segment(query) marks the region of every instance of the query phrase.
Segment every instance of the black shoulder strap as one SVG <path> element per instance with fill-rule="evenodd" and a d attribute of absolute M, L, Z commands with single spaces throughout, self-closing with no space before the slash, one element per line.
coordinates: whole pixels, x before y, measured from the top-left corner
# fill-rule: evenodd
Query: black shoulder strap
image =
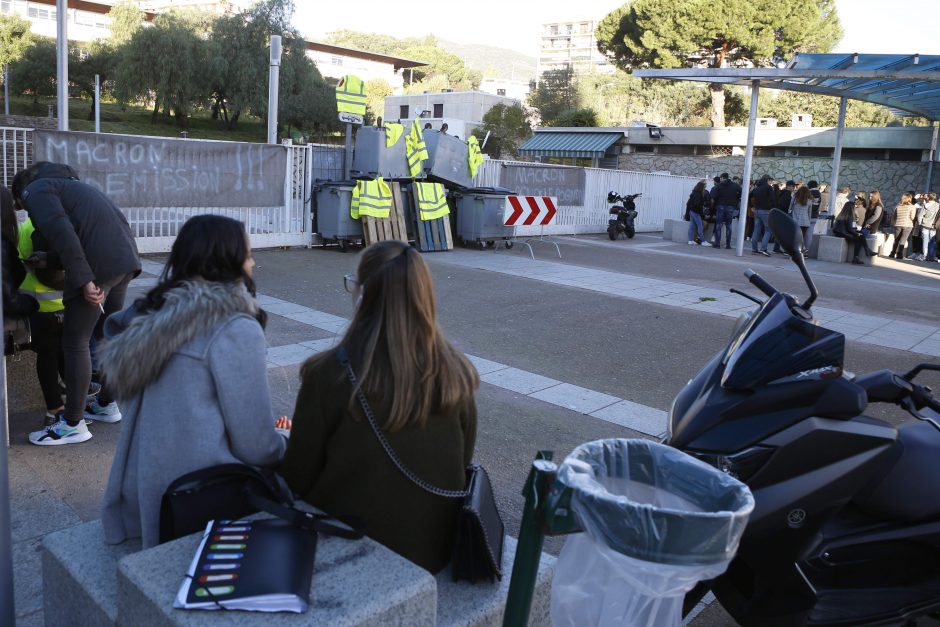
<path fill-rule="evenodd" d="M 251 490 L 248 494 L 248 499 L 251 505 L 278 518 L 285 520 L 304 530 L 350 539 L 359 539 L 364 536 L 363 525 L 358 521 L 352 521 L 346 522 L 334 519 L 338 524 L 324 521 L 331 520 L 330 516 L 308 512 L 286 505 L 275 502 Z"/>

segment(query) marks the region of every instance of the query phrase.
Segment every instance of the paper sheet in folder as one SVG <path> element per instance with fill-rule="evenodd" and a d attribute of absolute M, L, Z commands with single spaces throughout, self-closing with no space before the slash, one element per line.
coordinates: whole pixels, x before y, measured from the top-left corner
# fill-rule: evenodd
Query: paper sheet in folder
<path fill-rule="evenodd" d="M 222 609 L 274 612 L 286 611 L 300 613 L 308 610 L 317 539 L 317 535 L 302 530 L 283 520 L 269 519 L 246 521 L 210 521 L 174 603 L 175 608 L 215 610 Z"/>

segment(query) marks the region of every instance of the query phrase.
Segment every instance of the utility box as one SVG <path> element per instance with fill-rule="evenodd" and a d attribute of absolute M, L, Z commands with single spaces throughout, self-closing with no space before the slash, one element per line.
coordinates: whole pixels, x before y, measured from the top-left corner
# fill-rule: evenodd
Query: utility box
<path fill-rule="evenodd" d="M 403 129 L 403 133 L 391 147 L 387 146 L 386 128 L 362 127 L 356 131 L 354 156 L 350 175 L 359 178 L 372 178 L 382 177 L 387 180 L 411 178 L 406 159 L 406 146 L 405 137 L 408 129 Z"/>
<path fill-rule="evenodd" d="M 462 187 L 472 187 L 472 182 L 469 167 L 469 150 L 467 145 L 463 140 L 451 135 L 432 129 L 424 129 L 424 139 L 429 157 L 424 163 L 424 169 L 428 177 L 446 184 Z"/>
<path fill-rule="evenodd" d="M 363 236 L 361 221 L 351 218 L 350 209 L 352 193 L 355 186 L 355 181 L 320 181 L 315 187 L 317 231 L 324 240 L 329 240 L 338 244 L 341 250 L 345 250 L 347 244 L 351 242 L 358 242 Z"/>

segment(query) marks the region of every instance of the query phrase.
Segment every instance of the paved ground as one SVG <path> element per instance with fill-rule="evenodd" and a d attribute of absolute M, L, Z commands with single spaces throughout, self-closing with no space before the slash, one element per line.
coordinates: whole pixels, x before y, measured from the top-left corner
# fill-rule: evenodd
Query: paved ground
<path fill-rule="evenodd" d="M 522 505 L 521 486 L 535 450 L 548 448 L 563 458 L 576 444 L 603 437 L 656 437 L 665 429 L 665 412 L 677 392 L 714 353 L 725 346 L 736 317 L 749 303 L 726 292 L 732 286 L 756 293 L 740 275 L 749 266 L 780 287 L 800 296 L 806 291 L 792 264 L 781 257 L 734 257 L 730 251 L 703 249 L 663 242 L 658 236 L 640 236 L 631 241 L 610 242 L 599 237 L 561 238 L 562 260 L 548 247 L 536 247 L 538 261 L 533 262 L 524 248 L 481 252 L 462 250 L 427 255 L 437 290 L 440 321 L 448 336 L 475 361 L 484 381 L 477 398 L 480 420 L 476 456 L 489 470 L 509 533 L 517 534 Z M 11 457 L 17 605 L 21 625 L 42 624 L 38 540 L 47 532 L 99 517 L 99 504 L 120 425 L 93 425 L 94 439 L 79 446 L 44 448 L 29 446 L 25 435 L 42 421 L 41 398 L 32 373 L 33 362 L 28 354 L 8 366 L 12 440 Z M 940 266 L 881 260 L 872 268 L 809 262 L 821 292 L 820 314 L 848 337 L 847 368 L 859 372 L 886 367 L 901 371 L 940 355 Z M 351 313 L 351 302 L 342 287 L 342 275 L 355 270 L 357 255 L 328 249 L 257 252 L 256 279 L 268 312 L 269 378 L 277 413 L 291 414 L 298 389 L 297 368 L 303 358 L 334 343 Z M 716 603 L 696 617 L 694 625 L 734 625 Z M 152 258 L 132 288 L 138 294 L 154 283 L 161 259 Z M 876 406 L 871 414 L 898 421 L 899 413 Z M 546 549 L 557 553 L 562 542 L 551 539 Z M 926 378 L 937 387 L 940 377 Z"/>

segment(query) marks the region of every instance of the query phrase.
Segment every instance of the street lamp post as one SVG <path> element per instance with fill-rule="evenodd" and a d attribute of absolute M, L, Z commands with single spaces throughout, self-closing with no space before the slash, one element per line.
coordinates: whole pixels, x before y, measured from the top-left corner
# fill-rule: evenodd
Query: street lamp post
<path fill-rule="evenodd" d="M 276 35 L 272 35 L 270 39 L 270 56 L 269 79 L 267 129 L 267 142 L 273 144 L 277 142 L 278 93 L 279 85 L 279 69 L 281 58 L 281 36 Z"/>

